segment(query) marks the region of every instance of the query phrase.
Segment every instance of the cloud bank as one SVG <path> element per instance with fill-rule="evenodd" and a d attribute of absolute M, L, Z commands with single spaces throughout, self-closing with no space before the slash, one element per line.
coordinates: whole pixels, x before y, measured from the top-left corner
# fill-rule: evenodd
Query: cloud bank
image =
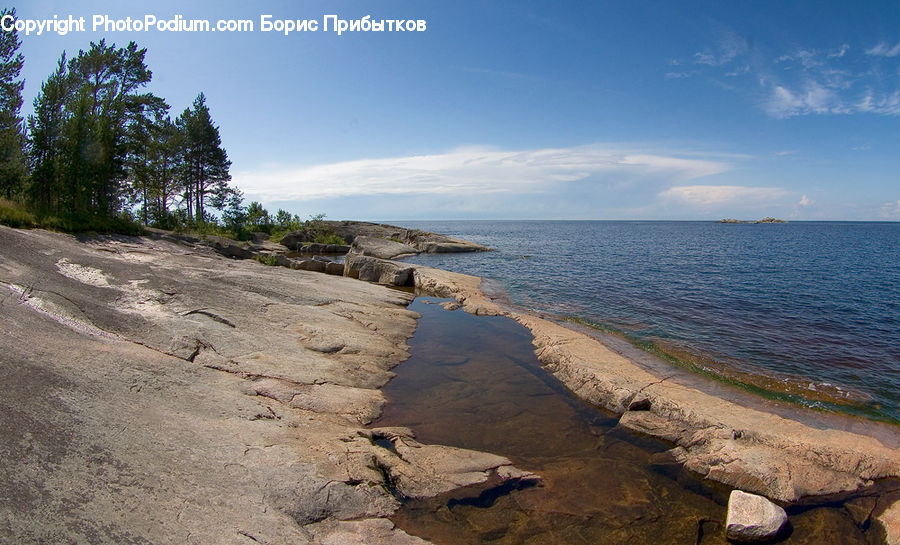
<path fill-rule="evenodd" d="M 465 148 L 438 154 L 357 160 L 302 167 L 274 167 L 236 173 L 234 177 L 235 184 L 243 189 L 249 198 L 267 201 L 301 201 L 330 198 L 388 195 L 473 196 L 537 194 L 566 191 L 566 186 L 575 182 L 622 186 L 644 183 L 661 183 L 672 184 L 720 173 L 730 170 L 730 164 L 720 160 L 665 154 L 642 153 L 599 146 L 512 151 L 477 148 Z"/>
<path fill-rule="evenodd" d="M 693 185 L 691 186 L 677 186 L 662 192 L 659 196 L 665 200 L 672 201 L 694 207 L 716 207 L 739 204 L 743 206 L 763 205 L 775 202 L 789 193 L 781 188 L 767 187 L 756 187 L 721 185 Z"/>
<path fill-rule="evenodd" d="M 775 215 L 794 207 L 800 197 L 780 188 L 698 183 L 701 179 L 715 180 L 750 158 L 739 155 L 641 149 L 599 144 L 585 146 L 524 150 L 502 150 L 471 146 L 441 153 L 345 161 L 308 166 L 274 166 L 234 174 L 234 184 L 242 188 L 248 200 L 259 200 L 269 207 L 286 207 L 292 211 L 325 212 L 330 217 L 347 217 L 382 220 L 395 219 L 451 219 L 474 218 L 509 219 L 691 219 Z"/>

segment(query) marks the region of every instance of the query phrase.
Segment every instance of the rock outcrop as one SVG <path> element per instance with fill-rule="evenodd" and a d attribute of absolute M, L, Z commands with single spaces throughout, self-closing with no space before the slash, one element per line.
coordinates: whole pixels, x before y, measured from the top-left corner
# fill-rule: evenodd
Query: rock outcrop
<path fill-rule="evenodd" d="M 414 439 L 411 430 L 403 428 L 372 429 L 373 436 L 390 441 L 390 449 L 385 449 L 379 459 L 380 464 L 390 472 L 397 493 L 405 497 L 422 498 L 431 497 L 460 488 L 485 482 L 493 476 L 502 481 L 513 479 L 523 481 L 539 479 L 536 475 L 516 469 L 508 459 L 502 456 L 448 446 L 422 444 Z"/>
<path fill-rule="evenodd" d="M 392 259 L 400 257 L 414 255 L 418 253 L 417 249 L 406 244 L 392 240 L 366 236 L 357 236 L 354 240 L 350 251 L 359 255 L 376 257 L 382 259 Z"/>
<path fill-rule="evenodd" d="M 361 255 L 348 254 L 345 260 L 344 269 L 344 275 L 356 279 L 388 285 L 397 286 L 413 286 L 414 267 L 398 262 Z"/>
<path fill-rule="evenodd" d="M 406 254 L 487 251 L 491 249 L 479 244 L 439 234 L 389 225 L 354 221 L 322 221 L 319 228 L 335 234 L 351 244 L 357 242 L 356 247 L 360 252 L 367 251 L 366 255 L 387 259 Z M 281 244 L 293 251 L 299 251 L 306 245 L 315 241 L 315 234 L 308 230 L 300 230 L 290 233 L 281 239 Z"/>
<path fill-rule="evenodd" d="M 787 522 L 788 518 L 783 508 L 758 495 L 745 493 L 739 490 L 733 490 L 730 495 L 727 508 L 726 529 L 726 537 L 731 540 L 742 542 L 756 542 L 769 540 L 777 536 Z"/>
<path fill-rule="evenodd" d="M 424 543 L 396 528 L 386 519 L 399 505 L 389 482 L 420 474 L 446 484 L 493 477 L 499 466 L 492 455 L 415 446 L 404 438 L 404 448 L 420 448 L 442 454 L 404 459 L 378 445 L 364 425 L 379 414 L 384 400 L 379 388 L 392 377 L 391 369 L 408 356 L 406 341 L 414 331 L 417 315 L 406 308 L 413 295 L 355 280 L 224 258 L 216 246 L 169 236 L 83 239 L 39 230 L 23 231 L 0 227 L 0 468 L 0 543 L 267 543 L 271 544 L 344 543 Z M 428 486 L 409 485 L 426 494 Z"/>

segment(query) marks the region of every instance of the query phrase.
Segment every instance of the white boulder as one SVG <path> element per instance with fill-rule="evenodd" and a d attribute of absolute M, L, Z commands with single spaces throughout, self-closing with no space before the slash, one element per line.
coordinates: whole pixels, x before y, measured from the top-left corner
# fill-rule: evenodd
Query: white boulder
<path fill-rule="evenodd" d="M 745 542 L 764 541 L 770 539 L 779 533 L 788 519 L 784 509 L 762 496 L 748 493 L 738 490 L 733 490 L 729 498 L 726 522 L 726 536 L 729 540 Z"/>

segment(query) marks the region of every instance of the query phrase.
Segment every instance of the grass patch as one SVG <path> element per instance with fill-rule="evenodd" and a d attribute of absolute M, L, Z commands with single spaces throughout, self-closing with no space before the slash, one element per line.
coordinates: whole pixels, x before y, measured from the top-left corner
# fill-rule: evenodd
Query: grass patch
<path fill-rule="evenodd" d="M 91 216 L 66 218 L 50 214 L 37 214 L 29 210 L 22 204 L 0 198 L 0 224 L 15 228 L 41 228 L 49 230 L 70 233 L 93 235 L 99 233 L 108 234 L 141 235 L 145 233 L 144 229 L 129 216 L 125 215 L 112 217 Z"/>
<path fill-rule="evenodd" d="M 32 228 L 37 226 L 37 220 L 35 216 L 16 203 L 4 199 L 0 199 L 0 224 L 15 228 Z"/>
<path fill-rule="evenodd" d="M 315 242 L 320 244 L 343 245 L 347 244 L 345 240 L 341 237 L 334 233 L 320 233 L 315 236 Z"/>
<path fill-rule="evenodd" d="M 270 266 L 277 266 L 277 260 L 275 256 L 271 254 L 257 254 L 253 256 L 254 260 L 265 265 Z"/>

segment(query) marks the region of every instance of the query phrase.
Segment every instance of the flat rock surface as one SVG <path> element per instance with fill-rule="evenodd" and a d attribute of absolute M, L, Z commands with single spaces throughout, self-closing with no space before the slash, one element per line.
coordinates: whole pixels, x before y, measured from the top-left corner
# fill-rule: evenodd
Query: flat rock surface
<path fill-rule="evenodd" d="M 379 388 L 392 377 L 391 369 L 408 357 L 406 341 L 415 329 L 417 315 L 405 309 L 413 295 L 356 280 L 223 258 L 212 248 L 187 241 L 128 237 L 85 239 L 37 230 L 0 229 L 0 543 L 202 543 L 245 544 L 362 543 L 370 534 L 382 543 L 419 543 L 384 519 L 398 506 L 376 461 L 397 456 L 376 445 L 363 425 L 379 414 L 384 401 Z M 450 457 L 421 470 L 451 478 L 460 471 Z"/>
<path fill-rule="evenodd" d="M 368 236 L 356 236 L 351 247 L 351 251 L 364 256 L 370 256 L 383 259 L 389 259 L 416 254 L 419 251 L 414 247 L 398 241 Z"/>

